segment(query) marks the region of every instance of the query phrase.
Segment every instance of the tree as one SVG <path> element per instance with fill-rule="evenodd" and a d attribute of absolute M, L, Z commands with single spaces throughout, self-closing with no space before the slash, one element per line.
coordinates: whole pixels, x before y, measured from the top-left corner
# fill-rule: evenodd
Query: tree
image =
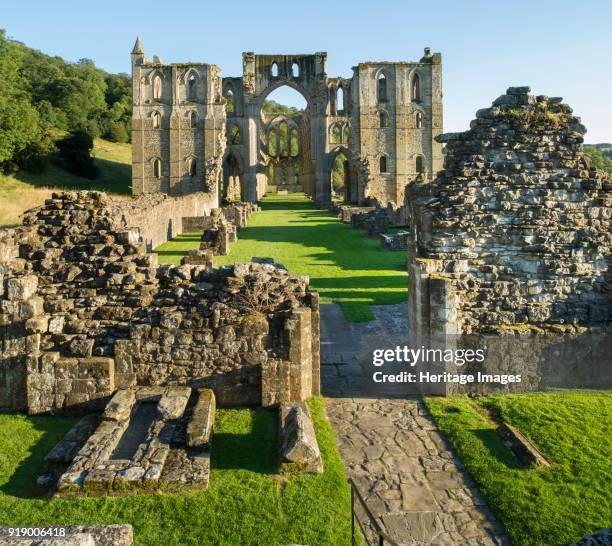
<path fill-rule="evenodd" d="M 0 100 L 0 166 L 5 170 L 15 163 L 15 156 L 37 140 L 41 135 L 38 112 L 30 102 L 25 83 L 19 71 L 20 61 L 18 53 L 10 42 L 6 40 L 4 31 L 0 30 L 0 81 L 1 85 Z"/>
<path fill-rule="evenodd" d="M 91 155 L 91 151 L 93 148 L 93 139 L 91 135 L 83 129 L 79 129 L 70 133 L 70 134 L 56 143 L 59 152 L 58 155 L 64 168 L 68 171 L 76 175 L 91 179 L 95 179 L 98 174 L 98 170 Z"/>

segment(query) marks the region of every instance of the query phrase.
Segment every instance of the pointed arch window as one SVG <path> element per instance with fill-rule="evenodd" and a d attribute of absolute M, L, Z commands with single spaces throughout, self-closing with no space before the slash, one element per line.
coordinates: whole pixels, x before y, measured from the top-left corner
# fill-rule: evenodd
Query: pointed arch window
<path fill-rule="evenodd" d="M 189 124 L 190 128 L 197 128 L 198 122 L 198 118 L 196 112 L 192 111 L 189 115 Z"/>
<path fill-rule="evenodd" d="M 384 155 L 380 157 L 379 164 L 379 172 L 382 173 L 386 173 L 387 171 L 387 157 Z"/>
<path fill-rule="evenodd" d="M 337 113 L 343 113 L 345 108 L 344 105 L 344 92 L 343 88 L 340 84 L 337 89 L 336 100 L 336 107 Z"/>
<path fill-rule="evenodd" d="M 424 164 L 423 157 L 421 156 L 417 156 L 415 164 L 415 169 L 417 173 L 424 173 Z"/>
<path fill-rule="evenodd" d="M 381 73 L 378 77 L 377 82 L 377 94 L 378 102 L 387 102 L 387 79 L 385 74 Z"/>
<path fill-rule="evenodd" d="M 281 121 L 279 124 L 279 155 L 284 156 L 288 156 L 289 154 L 288 131 L 288 127 L 286 121 Z"/>
<path fill-rule="evenodd" d="M 188 162 L 187 163 L 187 171 L 189 176 L 192 177 L 196 176 L 197 170 L 197 160 L 194 158 L 189 158 Z"/>
<path fill-rule="evenodd" d="M 268 151 L 270 156 L 272 157 L 276 157 L 277 153 L 277 135 L 276 130 L 273 128 L 269 130 L 268 137 Z"/>
<path fill-rule="evenodd" d="M 162 80 L 160 76 L 159 75 L 155 75 L 153 79 L 153 98 L 156 99 L 161 99 L 162 93 Z"/>
<path fill-rule="evenodd" d="M 412 100 L 417 102 L 421 100 L 421 85 L 420 76 L 415 73 L 412 80 L 411 89 L 411 94 Z"/>
<path fill-rule="evenodd" d="M 349 138 L 350 128 L 348 123 L 345 123 L 342 128 L 342 141 L 343 143 L 347 143 L 349 142 Z"/>
<path fill-rule="evenodd" d="M 197 79 L 195 74 L 191 73 L 188 78 L 187 83 L 187 98 L 190 100 L 195 100 L 197 97 Z"/>
<path fill-rule="evenodd" d="M 292 128 L 290 132 L 290 153 L 291 157 L 297 157 L 299 154 L 299 137 L 298 132 L 296 128 Z"/>
<path fill-rule="evenodd" d="M 422 128 L 423 126 L 423 116 L 421 112 L 416 112 L 415 116 L 415 120 L 416 128 Z"/>
<path fill-rule="evenodd" d="M 332 139 L 331 139 L 333 144 L 340 143 L 342 140 L 342 135 L 341 128 L 339 124 L 335 124 L 332 129 Z"/>
<path fill-rule="evenodd" d="M 234 113 L 235 111 L 235 102 L 234 93 L 232 89 L 228 88 L 226 92 L 226 113 Z"/>
<path fill-rule="evenodd" d="M 276 62 L 273 62 L 270 70 L 271 77 L 275 78 L 278 77 L 278 66 Z"/>
<path fill-rule="evenodd" d="M 159 112 L 156 111 L 152 113 L 151 117 L 152 121 L 152 125 L 154 129 L 159 129 L 161 126 L 161 116 Z"/>
<path fill-rule="evenodd" d="M 298 78 L 299 76 L 300 71 L 299 66 L 295 61 L 292 65 L 292 77 L 294 78 Z"/>
<path fill-rule="evenodd" d="M 160 179 L 162 175 L 162 164 L 161 159 L 157 158 L 153 160 L 153 176 L 158 179 Z"/>
<path fill-rule="evenodd" d="M 230 132 L 230 144 L 233 145 L 237 145 L 241 144 L 241 135 L 238 126 L 234 125 L 233 125 Z"/>

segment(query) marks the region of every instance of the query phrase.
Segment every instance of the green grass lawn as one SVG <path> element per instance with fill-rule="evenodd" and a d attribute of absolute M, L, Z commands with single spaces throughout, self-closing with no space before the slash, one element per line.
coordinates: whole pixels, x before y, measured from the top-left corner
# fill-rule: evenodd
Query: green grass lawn
<path fill-rule="evenodd" d="M 12 414 L 0 414 L 0 525 L 14 526 L 72 524 L 130 523 L 134 526 L 136 545 L 265 545 L 298 544 L 335 545 L 350 544 L 350 493 L 331 427 L 325 417 L 322 398 L 312 398 L 309 403 L 325 467 L 323 475 L 278 476 L 277 420 L 273 412 L 262 408 L 222 409 L 218 411 L 213 442 L 211 482 L 208 491 L 170 494 L 52 500 L 38 497 L 34 483 L 37 473 L 43 466 L 43 457 L 71 426 L 75 419 L 52 417 L 30 417 Z"/>
<path fill-rule="evenodd" d="M 313 203 L 302 194 L 287 195 L 268 195 L 261 201 L 262 211 L 252 216 L 247 227 L 238 232 L 238 241 L 232 244 L 229 256 L 215 256 L 215 265 L 224 265 L 242 261 L 249 261 L 253 257 L 270 257 L 285 265 L 292 275 L 309 275 L 311 282 L 311 287 L 320 293 L 322 301 L 340 303 L 348 320 L 367 321 L 374 318 L 370 305 L 398 303 L 407 299 L 406 257 L 404 252 L 387 252 L 380 250 L 378 238 L 367 239 L 360 231 L 342 223 L 331 213 L 317 209 Z M 181 258 L 188 250 L 199 247 L 199 234 L 185 233 L 155 249 L 163 263 L 179 263 Z"/>
<path fill-rule="evenodd" d="M 563 392 L 489 396 L 472 399 L 459 396 L 444 398 L 428 398 L 426 402 L 438 425 L 447 435 L 471 476 L 477 481 L 489 505 L 504 525 L 514 546 L 564 546 L 586 534 L 601 528 L 612 527 L 612 435 L 609 427 L 612 422 L 612 393 L 567 393 Z M 548 469 L 522 468 L 494 430 L 495 426 L 483 414 L 482 408 L 488 409 L 519 429 L 545 456 L 553 465 Z"/>

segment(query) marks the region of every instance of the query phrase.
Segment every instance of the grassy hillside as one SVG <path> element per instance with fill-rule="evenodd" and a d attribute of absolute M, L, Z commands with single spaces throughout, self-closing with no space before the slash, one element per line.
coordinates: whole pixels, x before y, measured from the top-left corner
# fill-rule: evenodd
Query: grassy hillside
<path fill-rule="evenodd" d="M 131 148 L 130 144 L 114 143 L 101 139 L 96 139 L 93 154 L 100 173 L 99 177 L 93 180 L 78 177 L 64 170 L 53 163 L 49 163 L 42 174 L 30 174 L 22 171 L 12 175 L 6 176 L 0 174 L 0 226 L 8 226 L 20 223 L 19 215 L 29 208 L 41 205 L 50 194 L 58 189 L 81 190 L 102 190 L 116 194 L 131 194 Z"/>

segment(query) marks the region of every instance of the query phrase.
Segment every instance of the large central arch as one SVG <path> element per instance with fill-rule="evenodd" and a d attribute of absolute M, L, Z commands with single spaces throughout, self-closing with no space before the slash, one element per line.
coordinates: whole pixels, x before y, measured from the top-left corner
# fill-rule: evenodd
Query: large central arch
<path fill-rule="evenodd" d="M 229 101 L 230 94 L 233 102 L 233 111 L 228 113 L 228 123 L 238 124 L 244 138 L 241 150 L 243 161 L 243 197 L 254 202 L 264 194 L 267 184 L 267 175 L 261 164 L 264 155 L 267 136 L 265 132 L 266 126 L 261 114 L 264 102 L 270 93 L 283 86 L 291 87 L 303 96 L 307 104 L 307 120 L 308 134 L 303 136 L 307 140 L 310 168 L 306 168 L 302 178 L 304 190 L 318 203 L 327 205 L 331 200 L 331 186 L 329 182 L 329 154 L 327 150 L 327 77 L 325 69 L 326 53 L 318 53 L 307 55 L 258 55 L 248 52 L 243 54 L 243 78 L 226 78 L 223 82 L 223 96 Z"/>

